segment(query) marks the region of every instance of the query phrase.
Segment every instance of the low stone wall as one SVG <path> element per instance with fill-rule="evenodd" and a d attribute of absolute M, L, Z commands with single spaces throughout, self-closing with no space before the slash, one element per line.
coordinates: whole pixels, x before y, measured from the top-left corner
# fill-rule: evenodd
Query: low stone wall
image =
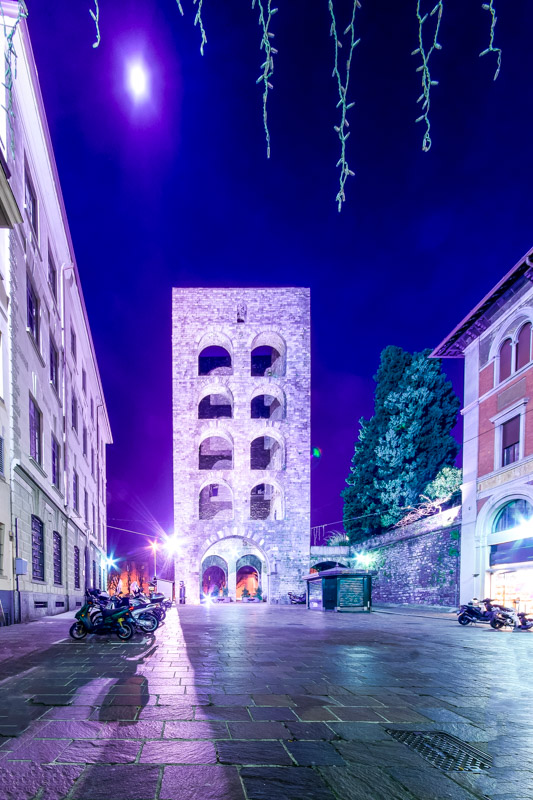
<path fill-rule="evenodd" d="M 319 562 L 332 561 L 339 562 L 347 566 L 363 566 L 357 555 L 371 553 L 374 557 L 368 568 L 377 570 L 377 575 L 373 578 L 372 597 L 374 603 L 413 604 L 451 606 L 457 606 L 459 599 L 460 535 L 460 505 L 411 524 L 374 537 L 355 547 L 311 547 L 310 567 Z"/>

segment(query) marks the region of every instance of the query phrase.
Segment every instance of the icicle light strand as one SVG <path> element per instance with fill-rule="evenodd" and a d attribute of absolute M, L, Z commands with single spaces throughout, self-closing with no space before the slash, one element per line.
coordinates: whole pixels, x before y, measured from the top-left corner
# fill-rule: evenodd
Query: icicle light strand
<path fill-rule="evenodd" d="M 426 128 L 423 139 L 422 148 L 426 153 L 431 147 L 430 126 L 431 128 L 429 117 L 431 97 L 431 87 L 438 85 L 438 81 L 432 80 L 429 66 L 429 62 L 434 50 L 441 50 L 442 48 L 438 41 L 438 36 L 441 23 L 444 3 L 443 0 L 439 0 L 430 13 L 422 15 L 421 10 L 421 0 L 417 0 L 417 15 L 419 31 L 418 35 L 419 39 L 419 47 L 412 52 L 412 55 L 420 54 L 422 58 L 422 64 L 415 70 L 422 73 L 422 93 L 417 100 L 417 103 L 421 103 L 423 113 L 417 118 L 416 122 L 425 122 Z M 426 51 L 423 40 L 423 33 L 424 25 L 429 17 L 434 17 L 436 14 L 436 21 L 432 43 L 430 48 Z"/>
<path fill-rule="evenodd" d="M 256 1 L 259 11 L 259 24 L 262 28 L 262 36 L 260 49 L 265 51 L 265 60 L 261 66 L 263 72 L 256 81 L 257 84 L 263 83 L 263 121 L 267 147 L 267 158 L 270 158 L 271 150 L 271 142 L 268 124 L 267 109 L 268 93 L 273 87 L 271 81 L 274 71 L 274 66 L 273 55 L 277 54 L 277 49 L 273 47 L 271 41 L 276 35 L 270 31 L 270 27 L 272 16 L 279 10 L 276 8 L 272 8 L 271 0 L 267 0 L 266 5 L 266 11 L 262 0 L 252 0 L 252 9 L 255 9 Z"/>
<path fill-rule="evenodd" d="M 479 54 L 481 57 L 489 53 L 497 53 L 497 65 L 493 80 L 497 80 L 501 68 L 502 52 L 501 48 L 494 48 L 494 38 L 497 19 L 496 13 L 493 4 L 493 0 L 489 0 L 491 2 L 482 4 L 482 8 L 491 13 L 491 23 L 489 47 L 487 48 Z"/>
<path fill-rule="evenodd" d="M 96 29 L 96 33 L 97 39 L 93 44 L 93 48 L 97 48 L 99 46 L 101 39 L 99 25 L 99 5 L 98 0 L 94 0 L 95 5 L 96 13 L 91 9 L 88 10 L 95 24 Z"/>
<path fill-rule="evenodd" d="M 203 23 L 202 12 L 203 0 L 193 0 L 194 5 L 197 5 L 197 10 L 196 15 L 194 21 L 194 26 L 198 25 L 200 30 L 201 35 L 201 39 L 200 50 L 202 57 L 204 54 L 204 47 L 207 42 L 207 39 Z M 178 5 L 181 11 L 182 10 L 179 1 Z"/>
<path fill-rule="evenodd" d="M 6 112 L 10 135 L 10 146 L 13 159 L 15 158 L 15 132 L 14 123 L 15 117 L 13 101 L 13 82 L 16 75 L 16 64 L 17 56 L 13 42 L 17 29 L 22 19 L 26 18 L 28 14 L 24 4 L 19 2 L 17 8 L 17 17 L 8 34 L 3 8 L 3 4 L 0 1 L 0 7 L 4 29 L 4 34 L 6 41 L 6 47 L 4 56 L 5 64 L 5 71 L 4 86 L 7 92 L 7 106 L 1 106 Z"/>
<path fill-rule="evenodd" d="M 357 9 L 362 7 L 359 0 L 353 0 L 351 19 L 350 23 L 344 32 L 344 36 L 349 36 L 348 51 L 345 70 L 344 85 L 339 66 L 339 50 L 343 48 L 338 33 L 333 0 L 329 0 L 328 6 L 332 20 L 330 35 L 334 38 L 335 54 L 334 67 L 332 75 L 337 81 L 339 96 L 337 107 L 341 109 L 341 120 L 339 125 L 334 127 L 341 143 L 341 156 L 336 166 L 340 168 L 340 186 L 336 198 L 339 213 L 342 209 L 342 205 L 345 200 L 345 184 L 349 176 L 353 176 L 354 172 L 350 170 L 346 157 L 346 142 L 350 134 L 346 129 L 349 125 L 347 118 L 347 111 L 354 106 L 354 103 L 347 103 L 347 95 L 350 76 L 351 62 L 354 48 L 359 44 L 360 39 L 355 40 L 355 16 Z"/>

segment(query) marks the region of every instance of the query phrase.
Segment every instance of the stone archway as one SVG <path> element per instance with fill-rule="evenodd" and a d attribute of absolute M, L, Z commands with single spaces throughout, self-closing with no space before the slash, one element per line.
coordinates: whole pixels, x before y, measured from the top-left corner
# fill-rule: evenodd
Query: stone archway
<path fill-rule="evenodd" d="M 255 595 L 258 587 L 262 586 L 262 570 L 263 566 L 261 560 L 255 555 L 251 553 L 247 553 L 239 558 L 236 562 L 236 599 L 240 600 L 243 590 L 246 588 L 251 596 Z"/>
<path fill-rule="evenodd" d="M 202 561 L 200 576 L 200 587 L 201 597 L 217 595 L 228 585 L 228 564 L 224 559 L 217 555 L 210 555 Z"/>
<path fill-rule="evenodd" d="M 270 568 L 267 554 L 261 546 L 249 537 L 240 536 L 236 534 L 230 534 L 211 543 L 205 551 L 200 564 L 200 587 L 202 592 L 203 578 L 205 570 L 219 565 L 225 572 L 226 584 L 230 598 L 234 601 L 241 596 L 243 585 L 237 593 L 237 573 L 242 570 L 240 577 L 250 584 L 250 594 L 255 594 L 256 588 L 260 585 L 264 598 L 269 602 L 270 576 Z"/>

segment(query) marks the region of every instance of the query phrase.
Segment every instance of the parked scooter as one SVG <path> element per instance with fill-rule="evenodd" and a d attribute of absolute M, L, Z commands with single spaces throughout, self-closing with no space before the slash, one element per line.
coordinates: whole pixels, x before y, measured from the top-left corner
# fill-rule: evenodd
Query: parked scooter
<path fill-rule="evenodd" d="M 155 631 L 159 625 L 159 621 L 156 607 L 137 598 L 121 597 L 117 595 L 111 597 L 107 592 L 103 592 L 96 590 L 92 591 L 97 591 L 96 600 L 101 610 L 112 608 L 118 609 L 128 607 L 136 627 L 143 632 L 151 633 Z"/>
<path fill-rule="evenodd" d="M 89 634 L 106 635 L 114 632 L 123 641 L 129 640 L 134 632 L 134 623 L 129 607 L 105 609 L 99 609 L 97 600 L 86 592 L 86 603 L 75 615 L 76 622 L 70 627 L 69 634 L 75 640 L 82 640 Z"/>
<path fill-rule="evenodd" d="M 464 625 L 475 623 L 485 623 L 492 624 L 496 612 L 501 611 L 506 612 L 510 609 L 504 609 L 499 606 L 494 604 L 490 598 L 484 598 L 481 602 L 474 598 L 469 603 L 461 606 L 457 612 L 459 624 Z M 504 623 L 501 625 L 492 627 L 501 627 Z"/>

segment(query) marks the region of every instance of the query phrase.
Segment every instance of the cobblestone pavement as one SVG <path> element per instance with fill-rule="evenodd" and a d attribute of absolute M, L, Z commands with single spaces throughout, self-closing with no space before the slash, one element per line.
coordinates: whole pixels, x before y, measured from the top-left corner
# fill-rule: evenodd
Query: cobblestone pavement
<path fill-rule="evenodd" d="M 528 686 L 533 653 L 533 634 L 493 631 L 485 626 L 461 628 L 450 614 L 434 618 L 409 613 L 325 614 L 296 607 L 223 604 L 207 608 L 186 606 L 170 612 L 165 625 L 152 637 L 138 637 L 125 645 L 114 638 L 92 638 L 80 643 L 64 638 L 72 621 L 66 615 L 26 625 L 0 629 L 0 800 L 349 800 L 533 800 L 533 736 Z M 447 731 L 493 756 L 494 768 L 484 773 L 441 772 L 386 733 L 386 727 Z"/>

